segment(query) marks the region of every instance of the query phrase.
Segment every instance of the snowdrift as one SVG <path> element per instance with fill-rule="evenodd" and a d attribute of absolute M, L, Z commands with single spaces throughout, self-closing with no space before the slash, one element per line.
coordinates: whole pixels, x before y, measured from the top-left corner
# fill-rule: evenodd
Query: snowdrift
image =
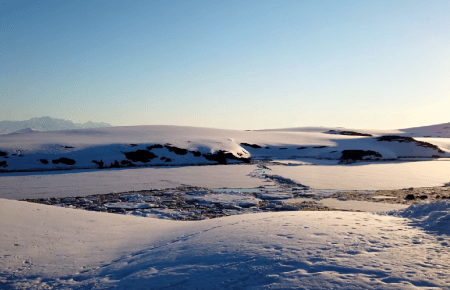
<path fill-rule="evenodd" d="M 403 210 L 399 211 L 394 211 L 390 213 L 391 215 L 401 217 L 407 218 L 411 220 L 413 225 L 420 227 L 428 231 L 436 232 L 437 234 L 450 236 L 450 201 L 438 201 L 440 202 L 426 203 L 420 203 L 414 204 L 407 208 Z"/>

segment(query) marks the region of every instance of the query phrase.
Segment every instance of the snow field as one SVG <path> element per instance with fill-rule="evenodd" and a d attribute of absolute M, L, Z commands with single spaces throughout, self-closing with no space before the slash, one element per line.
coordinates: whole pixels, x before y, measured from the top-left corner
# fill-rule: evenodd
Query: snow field
<path fill-rule="evenodd" d="M 329 289 L 333 288 L 350 289 L 443 289 L 450 284 L 450 273 L 448 244 L 450 240 L 446 235 L 436 236 L 408 224 L 409 220 L 405 218 L 367 213 L 333 212 L 288 212 L 251 214 L 194 222 L 178 222 L 82 211 L 0 199 L 2 213 L 1 226 L 7 234 L 0 239 L 0 286 L 21 289 L 42 289 L 46 287 L 80 289 L 148 289 L 149 285 L 154 289 L 209 289 L 213 288 L 230 289 L 242 288 L 257 289 Z"/>

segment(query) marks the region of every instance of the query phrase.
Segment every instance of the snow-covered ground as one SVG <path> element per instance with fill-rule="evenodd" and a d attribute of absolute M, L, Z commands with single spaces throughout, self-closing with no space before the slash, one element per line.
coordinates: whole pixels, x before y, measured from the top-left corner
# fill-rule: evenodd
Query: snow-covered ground
<path fill-rule="evenodd" d="M 306 127 L 290 128 L 272 129 L 264 130 L 262 131 L 283 132 L 299 132 L 339 134 L 342 132 L 355 132 L 363 134 L 369 134 L 374 136 L 393 135 L 405 136 L 418 137 L 435 137 L 450 138 L 450 122 L 441 124 L 426 126 L 409 128 L 401 129 L 382 130 L 378 129 L 360 129 L 337 127 Z"/>
<path fill-rule="evenodd" d="M 368 163 L 364 162 L 351 164 L 347 165 L 331 164 L 324 165 L 320 163 L 313 165 L 306 163 L 297 163 L 294 161 L 285 161 L 290 166 L 284 166 L 274 165 L 268 167 L 271 169 L 270 174 L 280 175 L 316 189 L 364 190 L 399 189 L 413 187 L 426 187 L 441 186 L 450 182 L 450 160 L 443 159 L 439 159 L 434 161 L 386 162 L 378 162 Z"/>
<path fill-rule="evenodd" d="M 103 128 L 45 132 L 27 131 L 0 135 L 0 166 L 2 171 L 35 171 L 63 169 L 120 167 L 138 166 L 211 164 L 237 162 L 249 162 L 253 160 L 274 159 L 316 158 L 346 161 L 363 160 L 394 160 L 400 158 L 439 158 L 450 157 L 450 145 L 449 138 L 420 138 L 439 130 L 446 130 L 448 124 L 441 124 L 438 130 L 434 127 L 428 131 L 424 129 L 416 129 L 414 139 L 404 133 L 393 136 L 390 131 L 372 136 L 365 136 L 330 133 L 329 130 L 295 131 L 244 131 L 172 126 L 144 126 Z"/>
<path fill-rule="evenodd" d="M 439 235 L 424 231 L 428 226 L 435 230 L 448 227 L 443 213 L 437 221 L 427 209 L 426 203 L 412 212 L 422 212 L 420 220 L 427 220 L 418 227 L 411 223 L 408 212 L 402 215 L 409 217 L 349 212 L 295 212 L 251 214 L 194 222 L 179 222 L 83 211 L 0 199 L 2 237 L 0 241 L 0 287 L 6 289 L 123 289 L 277 289 L 447 289 L 450 284 L 449 248 L 450 240 L 449 235 Z M 449 204 L 442 202 L 439 209 L 448 214 Z"/>
<path fill-rule="evenodd" d="M 299 289 L 450 289 L 450 232 L 450 203 L 445 201 L 407 205 L 328 199 L 317 201 L 316 196 L 331 195 L 337 189 L 377 190 L 429 186 L 440 186 L 450 183 L 450 159 L 449 123 L 426 127 L 388 131 L 335 128 L 300 128 L 260 131 L 240 131 L 168 126 L 135 126 L 51 132 L 26 131 L 0 135 L 0 235 L 0 289 Z M 249 209 L 243 214 L 198 221 L 175 221 L 162 218 L 157 213 L 139 216 L 90 211 L 17 201 L 13 199 L 76 196 L 177 187 L 197 186 L 211 189 L 178 193 L 184 197 L 199 204 L 219 203 L 230 207 L 241 206 Z M 360 210 L 366 212 L 307 211 L 261 212 L 254 206 L 264 200 L 277 204 L 294 204 L 303 201 L 333 204 L 334 208 Z M 129 202 L 111 202 L 108 206 L 128 205 L 143 197 L 136 193 L 129 193 Z M 240 188 L 247 188 L 252 194 L 241 194 Z M 398 210 L 388 213 L 373 212 Z M 307 197 L 294 197 L 300 193 Z"/>

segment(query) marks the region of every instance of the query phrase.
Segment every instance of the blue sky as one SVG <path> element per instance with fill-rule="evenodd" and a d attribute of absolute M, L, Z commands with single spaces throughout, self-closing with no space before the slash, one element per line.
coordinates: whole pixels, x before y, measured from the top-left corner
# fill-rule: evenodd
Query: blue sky
<path fill-rule="evenodd" d="M 21 120 L 43 116 L 68 119 L 78 122 L 102 121 L 117 125 L 143 125 L 164 124 L 236 129 L 253 129 L 310 126 L 338 126 L 358 128 L 401 128 L 450 122 L 450 1 L 151 1 L 46 1 L 0 0 L 0 120 Z"/>

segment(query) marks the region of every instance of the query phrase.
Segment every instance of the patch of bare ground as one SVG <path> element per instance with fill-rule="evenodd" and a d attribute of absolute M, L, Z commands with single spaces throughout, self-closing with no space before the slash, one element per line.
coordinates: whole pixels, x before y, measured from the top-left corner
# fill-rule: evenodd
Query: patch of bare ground
<path fill-rule="evenodd" d="M 330 130 L 324 133 L 331 134 L 336 134 L 352 136 L 360 136 L 370 137 L 374 136 L 370 134 L 356 132 L 352 131 L 344 131 L 334 130 Z"/>
<path fill-rule="evenodd" d="M 373 193 L 363 193 L 352 191 L 336 193 L 329 197 L 340 199 L 375 202 L 394 204 L 404 204 L 408 205 L 420 202 L 430 202 L 444 200 L 450 200 L 450 187 L 427 187 L 425 188 L 408 188 L 392 190 L 380 190 Z"/>

